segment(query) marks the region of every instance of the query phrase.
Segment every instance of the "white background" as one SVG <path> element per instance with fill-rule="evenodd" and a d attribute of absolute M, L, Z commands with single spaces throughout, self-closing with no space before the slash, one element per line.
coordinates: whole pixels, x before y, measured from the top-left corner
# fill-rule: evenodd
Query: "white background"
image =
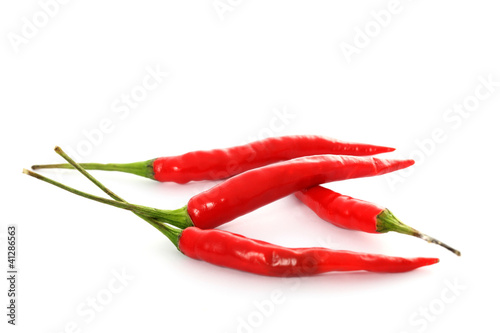
<path fill-rule="evenodd" d="M 221 1 L 219 9 L 210 1 L 71 1 L 65 3 L 42 1 L 2 2 L 0 13 L 2 33 L 0 71 L 2 123 L 0 134 L 2 161 L 0 166 L 2 214 L 0 221 L 2 270 L 6 276 L 6 224 L 18 225 L 18 326 L 6 325 L 7 283 L 1 278 L 1 325 L 13 332 L 123 332 L 127 331 L 238 332 L 314 331 L 319 332 L 454 332 L 498 328 L 498 258 L 498 129 L 500 98 L 500 59 L 498 7 L 492 1 L 457 2 L 453 1 L 338 1 Z M 332 189 L 386 206 L 408 224 L 462 250 L 462 258 L 416 238 L 395 234 L 378 235 L 342 230 L 320 220 L 291 196 L 231 222 L 221 228 L 286 246 L 320 246 L 401 256 L 437 256 L 441 263 L 404 274 L 345 273 L 286 279 L 264 277 L 209 265 L 180 255 L 165 237 L 131 213 L 82 199 L 20 173 L 35 163 L 55 163 L 63 161 L 51 150 L 58 144 L 79 161 L 132 162 L 194 150 L 227 147 L 265 137 L 291 134 L 319 134 L 346 140 L 392 146 L 398 149 L 384 157 L 416 158 L 417 164 L 397 178 L 377 177 L 327 184 Z M 180 208 L 191 196 L 215 183 L 162 184 L 131 175 L 97 172 L 92 173 L 127 201 L 162 208 Z M 162 72 L 157 85 L 131 108 L 122 102 L 123 96 L 139 92 L 149 69 Z M 99 195 L 103 195 L 77 172 L 43 171 L 45 175 Z M 341 49 L 348 49 L 357 51 L 347 56 Z M 116 274 L 124 274 L 125 281 L 115 279 Z"/>

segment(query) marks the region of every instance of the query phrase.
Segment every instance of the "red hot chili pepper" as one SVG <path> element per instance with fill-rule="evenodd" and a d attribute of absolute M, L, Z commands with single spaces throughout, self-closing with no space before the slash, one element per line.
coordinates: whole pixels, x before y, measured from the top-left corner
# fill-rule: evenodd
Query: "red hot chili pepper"
<path fill-rule="evenodd" d="M 194 151 L 179 156 L 163 157 L 141 162 L 117 164 L 81 163 L 82 167 L 88 170 L 102 170 L 126 172 L 142 176 L 163 182 L 169 182 L 186 183 L 190 181 L 225 179 L 248 170 L 281 161 L 306 156 L 326 154 L 361 156 L 373 155 L 393 151 L 394 148 L 358 143 L 345 142 L 321 136 L 304 135 L 273 137 L 243 145 L 222 149 L 217 149 L 205 151 Z M 52 164 L 48 165 L 33 165 L 32 169 L 51 168 L 72 168 L 71 164 Z"/>
<path fill-rule="evenodd" d="M 382 206 L 341 194 L 321 186 L 315 186 L 310 188 L 296 192 L 295 196 L 304 203 L 318 215 L 322 219 L 339 227 L 352 230 L 357 230 L 372 233 L 385 233 L 391 231 L 414 236 L 442 246 L 459 256 L 460 252 L 453 248 L 404 224 L 392 214 L 392 212 Z"/>
<path fill-rule="evenodd" d="M 324 183 L 355 178 L 380 175 L 413 165 L 414 160 L 396 160 L 380 159 L 373 157 L 364 157 L 325 155 L 317 155 L 298 158 L 265 166 L 257 169 L 253 169 L 233 177 L 191 198 L 187 205 L 187 212 L 194 226 L 204 229 L 211 229 L 252 211 L 260 207 L 291 194 L 299 190 Z"/>
<path fill-rule="evenodd" d="M 178 247 L 181 252 L 191 258 L 201 260 L 213 264 L 261 275 L 282 277 L 305 276 L 319 274 L 334 271 L 351 271 L 364 270 L 374 272 L 388 272 L 392 273 L 409 271 L 420 267 L 437 263 L 440 259 L 434 258 L 405 258 L 347 251 L 337 251 L 325 248 L 288 248 L 249 238 L 236 234 L 216 229 L 204 230 L 194 227 L 189 227 L 181 231 L 178 240 Z"/>

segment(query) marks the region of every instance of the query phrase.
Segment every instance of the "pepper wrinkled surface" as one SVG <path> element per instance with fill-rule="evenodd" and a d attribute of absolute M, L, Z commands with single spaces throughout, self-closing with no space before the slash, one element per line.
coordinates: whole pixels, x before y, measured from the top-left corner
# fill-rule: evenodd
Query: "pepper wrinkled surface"
<path fill-rule="evenodd" d="M 385 209 L 384 207 L 335 192 L 321 186 L 314 186 L 314 187 L 296 192 L 295 196 L 304 203 L 321 218 L 339 227 L 351 230 L 357 230 L 372 233 L 377 233 L 377 216 Z"/>

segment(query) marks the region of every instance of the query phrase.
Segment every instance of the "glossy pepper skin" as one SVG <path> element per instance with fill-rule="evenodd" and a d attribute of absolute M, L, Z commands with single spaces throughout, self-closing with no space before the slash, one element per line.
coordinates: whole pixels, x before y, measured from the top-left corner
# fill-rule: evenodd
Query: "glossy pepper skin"
<path fill-rule="evenodd" d="M 347 251 L 337 251 L 325 248 L 287 248 L 262 241 L 248 238 L 240 235 L 217 229 L 204 230 L 194 227 L 187 227 L 180 235 L 178 245 L 179 250 L 188 257 L 221 266 L 261 275 L 280 277 L 309 276 L 334 271 L 355 271 L 362 270 L 376 272 L 396 273 L 409 271 L 423 266 L 435 264 L 440 260 L 436 258 L 406 258 Z"/>
<path fill-rule="evenodd" d="M 322 136 L 312 135 L 296 135 L 292 136 L 272 137 L 243 145 L 220 149 L 193 151 L 182 155 L 163 157 L 140 162 L 128 163 L 83 163 L 79 165 L 88 170 L 97 170 L 118 171 L 130 173 L 156 180 L 162 182 L 174 182 L 182 184 L 192 181 L 225 179 L 248 170 L 281 161 L 306 156 L 325 154 L 364 156 L 394 151 L 394 148 L 358 143 L 346 142 Z M 47 165 L 33 165 L 32 169 L 53 168 L 74 168 L 69 164 L 51 164 Z"/>
<path fill-rule="evenodd" d="M 460 251 L 405 224 L 395 217 L 390 210 L 379 205 L 338 193 L 321 186 L 316 186 L 295 192 L 295 196 L 324 220 L 332 224 L 342 228 L 361 231 L 371 233 L 385 233 L 391 231 L 413 236 L 423 239 L 428 242 L 439 245 L 459 256 L 461 255 Z"/>
<path fill-rule="evenodd" d="M 393 151 L 393 148 L 357 143 L 345 142 L 321 136 L 307 135 L 298 135 L 294 136 L 273 137 L 243 145 L 222 149 L 190 152 L 180 156 L 156 158 L 153 163 L 154 179 L 163 182 L 171 181 L 179 183 L 185 183 L 191 181 L 224 179 L 251 169 L 277 162 L 305 156 L 328 154 L 361 156 L 372 155 Z"/>
<path fill-rule="evenodd" d="M 370 233 L 378 233 L 377 226 L 377 217 L 385 208 L 381 206 L 338 193 L 321 186 L 315 186 L 310 188 L 304 189 L 295 193 L 295 196 L 313 211 L 322 219 L 335 225 L 342 228 L 367 232 Z"/>
<path fill-rule="evenodd" d="M 142 215 L 137 205 L 132 211 L 137 215 L 145 220 L 169 238 L 182 253 L 192 258 L 208 262 L 217 265 L 262 275 L 287 277 L 296 276 L 313 275 L 333 271 L 343 271 L 364 270 L 376 272 L 405 272 L 422 266 L 436 264 L 439 260 L 435 258 L 404 258 L 344 251 L 335 251 L 324 248 L 287 248 L 224 231 L 214 229 L 204 230 L 194 227 L 187 227 L 183 229 L 173 228 L 162 221 L 155 220 L 148 215 Z M 57 147 L 56 151 L 104 192 L 113 198 L 117 203 L 128 204 L 126 201 L 107 188 Z M 25 169 L 24 173 L 78 195 L 94 200 L 107 203 L 106 199 L 95 196 L 75 189 Z"/>
<path fill-rule="evenodd" d="M 410 166 L 414 164 L 414 160 L 397 160 L 381 159 L 373 157 L 363 157 L 328 155 L 317 155 L 298 158 L 265 166 L 257 169 L 253 169 L 233 177 L 191 198 L 187 205 L 187 212 L 193 225 L 203 229 L 211 229 L 223 224 L 263 206 L 300 190 L 324 183 L 355 178 L 380 175 Z"/>

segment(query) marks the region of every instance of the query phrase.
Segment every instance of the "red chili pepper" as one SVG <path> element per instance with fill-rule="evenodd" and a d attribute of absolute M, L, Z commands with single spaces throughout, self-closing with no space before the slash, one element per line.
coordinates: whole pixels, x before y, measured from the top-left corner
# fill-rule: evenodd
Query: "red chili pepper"
<path fill-rule="evenodd" d="M 225 179 L 248 170 L 281 161 L 306 156 L 326 154 L 365 156 L 394 151 L 394 148 L 358 143 L 345 142 L 321 136 L 305 135 L 275 137 L 253 142 L 249 144 L 222 149 L 217 149 L 205 151 L 196 151 L 177 156 L 163 157 L 141 162 L 122 164 L 81 163 L 81 166 L 88 170 L 102 170 L 126 172 L 142 176 L 163 182 L 169 182 L 186 183 L 190 181 Z M 47 165 L 33 165 L 32 169 L 51 168 L 72 168 L 71 164 L 51 164 Z"/>
<path fill-rule="evenodd" d="M 460 252 L 453 248 L 404 224 L 391 213 L 388 209 L 373 203 L 343 195 L 321 186 L 316 186 L 296 192 L 295 196 L 304 203 L 318 215 L 322 219 L 339 227 L 352 230 L 357 230 L 372 233 L 385 233 L 391 231 L 414 236 L 442 246 L 454 253 L 460 256 Z"/>
<path fill-rule="evenodd" d="M 196 227 L 188 227 L 183 230 L 175 229 L 165 224 L 136 212 L 137 215 L 144 219 L 168 237 L 181 252 L 191 258 L 222 266 L 261 275 L 283 277 L 306 276 L 335 271 L 356 271 L 361 270 L 392 273 L 409 271 L 420 267 L 434 264 L 440 261 L 436 258 L 405 258 L 347 251 L 336 251 L 325 248 L 287 248 L 262 241 L 248 238 L 244 236 L 221 230 L 203 230 Z M 82 168 L 75 164 L 76 168 L 109 195 L 122 203 L 126 202 L 101 184 Z M 24 169 L 27 174 L 48 182 L 74 193 L 80 192 Z M 93 198 L 89 194 L 81 192 L 87 198 Z"/>
<path fill-rule="evenodd" d="M 287 248 L 262 241 L 248 238 L 240 235 L 216 229 L 204 230 L 194 227 L 188 227 L 181 232 L 177 244 L 180 251 L 189 257 L 211 263 L 216 265 L 235 269 L 261 275 L 283 277 L 306 276 L 335 271 L 351 271 L 364 270 L 374 272 L 388 272 L 392 273 L 409 271 L 422 266 L 431 265 L 440 261 L 436 258 L 405 258 L 347 251 L 337 251 L 325 248 Z"/>
<path fill-rule="evenodd" d="M 253 169 L 233 177 L 191 198 L 187 205 L 187 212 L 194 226 L 204 229 L 214 228 L 265 205 L 305 188 L 324 183 L 355 178 L 380 175 L 413 165 L 414 160 L 396 160 L 380 159 L 373 157 L 363 157 L 328 155 L 317 155 L 293 159 L 265 166 L 257 169 Z"/>

